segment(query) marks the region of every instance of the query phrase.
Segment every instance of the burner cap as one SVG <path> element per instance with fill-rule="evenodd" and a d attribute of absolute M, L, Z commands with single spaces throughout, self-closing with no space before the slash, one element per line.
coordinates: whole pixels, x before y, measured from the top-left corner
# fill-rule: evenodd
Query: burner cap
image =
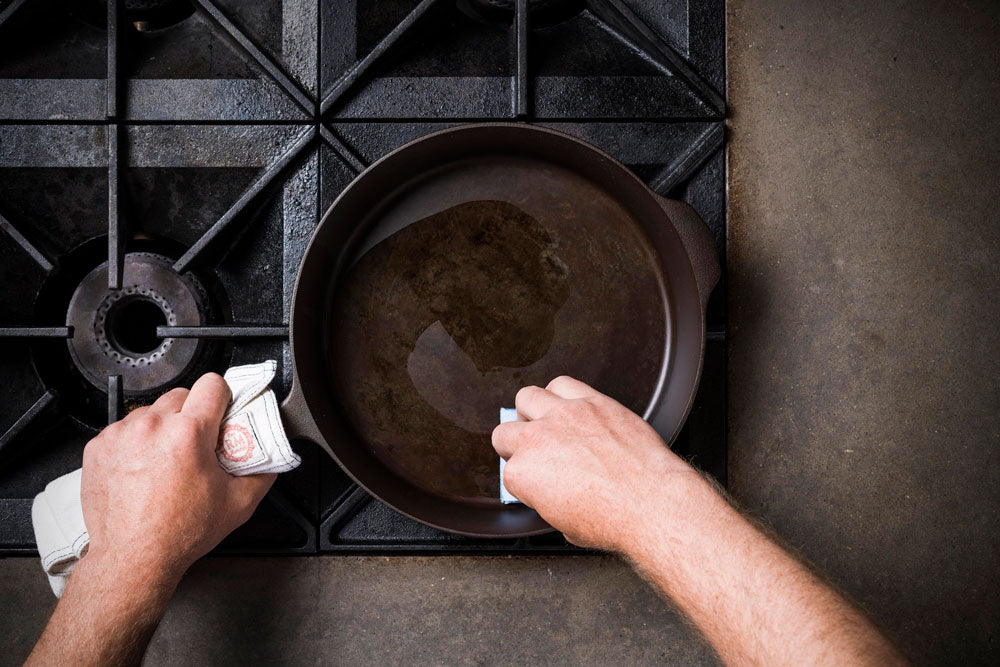
<path fill-rule="evenodd" d="M 107 261 L 96 267 L 83 279 L 71 298 L 67 315 L 67 325 L 74 327 L 73 337 L 67 341 L 72 359 L 86 379 L 96 387 L 106 391 L 108 375 L 122 375 L 124 393 L 129 397 L 154 393 L 176 382 L 196 361 L 202 342 L 196 339 L 157 338 L 156 327 L 160 325 L 203 325 L 207 299 L 204 288 L 189 274 L 182 276 L 174 271 L 168 258 L 152 253 L 138 252 L 125 255 L 122 288 L 115 290 L 107 290 Z"/>

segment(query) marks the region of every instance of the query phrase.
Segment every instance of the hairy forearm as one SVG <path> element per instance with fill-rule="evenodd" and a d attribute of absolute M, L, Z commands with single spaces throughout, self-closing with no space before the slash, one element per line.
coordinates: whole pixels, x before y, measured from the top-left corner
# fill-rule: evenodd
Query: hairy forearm
<path fill-rule="evenodd" d="M 125 665 L 138 664 L 180 578 L 180 573 L 170 572 L 156 564 L 144 565 L 138 562 L 123 563 L 113 554 L 101 555 L 90 553 L 81 560 L 70 579 L 69 583 L 46 628 L 27 661 L 27 665 L 73 664 L 80 665 Z"/>
<path fill-rule="evenodd" d="M 901 656 L 861 612 L 731 507 L 708 483 L 694 473 L 679 475 L 675 488 L 660 495 L 643 514 L 627 555 L 652 582 L 671 598 L 704 634 L 727 663 L 800 664 L 890 664 L 902 662 Z"/>

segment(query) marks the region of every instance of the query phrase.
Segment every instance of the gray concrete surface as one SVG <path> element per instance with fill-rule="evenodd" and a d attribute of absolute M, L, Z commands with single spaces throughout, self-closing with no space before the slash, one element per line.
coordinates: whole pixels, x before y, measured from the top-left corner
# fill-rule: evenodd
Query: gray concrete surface
<path fill-rule="evenodd" d="M 995 572 L 1000 543 L 1000 274 L 1000 126 L 1000 6 L 995 2 L 795 2 L 730 0 L 728 28 L 731 128 L 729 447 L 731 491 L 869 609 L 917 662 L 931 664 L 995 663 L 1000 625 L 1000 581 Z"/>
<path fill-rule="evenodd" d="M 731 0 L 729 16 L 732 204 L 730 251 L 730 479 L 733 492 L 872 612 L 919 664 L 986 664 L 998 653 L 1000 581 L 994 572 L 1000 532 L 1000 379 L 997 327 L 1000 316 L 1000 237 L 997 110 L 1000 99 L 1000 29 L 996 3 L 870 3 Z M 597 557 L 540 559 L 401 558 L 211 559 L 197 565 L 183 585 L 151 647 L 147 664 L 322 663 L 703 663 L 712 657 L 694 633 L 618 561 Z M 0 560 L 0 664 L 16 663 L 26 654 L 54 603 L 33 559 Z"/>
<path fill-rule="evenodd" d="M 235 559 L 213 558 L 202 560 L 188 573 L 155 635 L 144 664 L 151 665 L 340 664 L 356 665 L 611 664 L 715 664 L 714 654 L 691 629 L 628 568 L 613 558 L 584 556 L 524 558 L 424 558 L 328 557 Z M 34 559 L 19 558 L 2 561 L 0 632 L 6 650 L 0 653 L 0 665 L 19 664 L 30 650 L 55 601 Z"/>

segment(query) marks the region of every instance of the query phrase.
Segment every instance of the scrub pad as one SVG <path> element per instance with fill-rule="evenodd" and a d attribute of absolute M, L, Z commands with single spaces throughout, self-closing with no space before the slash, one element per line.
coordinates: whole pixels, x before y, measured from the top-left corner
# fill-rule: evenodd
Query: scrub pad
<path fill-rule="evenodd" d="M 506 461 L 500 457 L 500 499 L 502 503 L 507 504 L 519 503 L 520 501 L 515 497 L 505 488 L 503 480 Z M 500 424 L 518 420 L 517 409 L 505 408 L 500 408 Z"/>

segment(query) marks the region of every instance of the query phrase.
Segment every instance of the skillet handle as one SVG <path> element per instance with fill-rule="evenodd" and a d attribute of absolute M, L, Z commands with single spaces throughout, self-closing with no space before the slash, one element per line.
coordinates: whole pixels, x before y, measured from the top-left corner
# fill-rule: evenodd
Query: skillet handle
<path fill-rule="evenodd" d="M 307 405 L 297 381 L 293 381 L 292 386 L 288 395 L 278 408 L 284 428 L 289 439 L 298 438 L 308 439 L 327 450 L 327 445 L 323 439 Z"/>
<path fill-rule="evenodd" d="M 684 202 L 670 199 L 655 195 L 657 200 L 678 233 L 684 246 L 694 272 L 703 312 L 705 310 L 710 294 L 720 279 L 721 269 L 712 232 L 691 206 Z"/>

